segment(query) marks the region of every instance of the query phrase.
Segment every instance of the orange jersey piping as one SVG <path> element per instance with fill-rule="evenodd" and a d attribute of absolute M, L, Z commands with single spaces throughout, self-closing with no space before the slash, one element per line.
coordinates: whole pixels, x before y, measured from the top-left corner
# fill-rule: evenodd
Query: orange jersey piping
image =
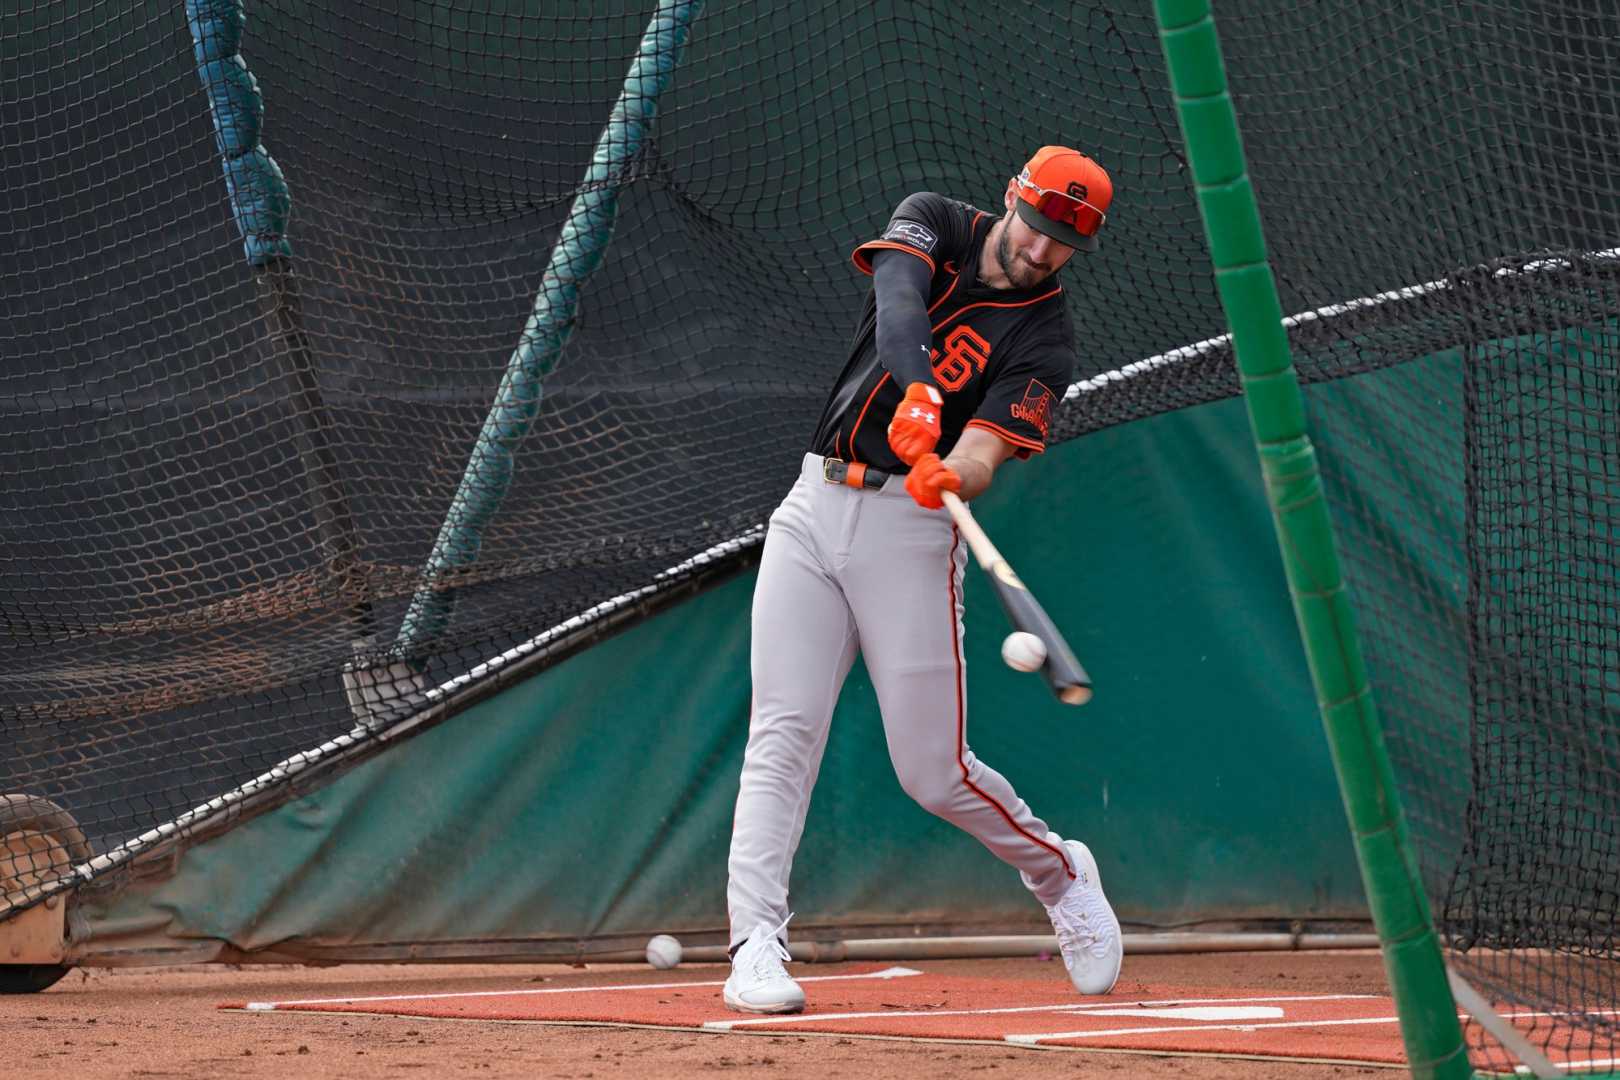
<path fill-rule="evenodd" d="M 1027 306 L 1041 302 L 1061 292 L 1061 286 L 1057 286 L 1045 294 L 1021 302 L 1003 302 L 983 301 L 965 306 L 950 314 L 932 327 L 932 331 L 937 333 L 943 326 L 964 313 L 979 308 L 989 307 L 1002 308 L 1013 308 L 1023 306 Z"/>
<path fill-rule="evenodd" d="M 863 259 L 866 253 L 882 249 L 898 250 L 907 252 L 921 259 L 928 265 L 931 275 L 936 272 L 935 264 L 931 257 L 910 246 L 890 241 L 877 240 L 864 243 L 856 248 L 850 256 L 854 265 L 864 273 L 869 275 L 873 273 L 869 254 Z"/>
<path fill-rule="evenodd" d="M 955 633 L 957 600 L 955 579 L 956 573 L 955 557 L 960 543 L 960 531 L 952 524 L 953 542 L 948 561 L 948 573 L 950 612 L 953 628 L 952 639 L 956 673 L 957 703 L 956 760 L 964 785 L 979 798 L 989 805 L 1017 832 L 1058 857 L 1068 877 L 1073 880 L 1077 874 L 1071 866 L 1066 852 L 1022 828 L 1002 805 L 971 781 L 968 767 L 961 754 L 965 746 L 965 685 L 960 634 Z"/>
<path fill-rule="evenodd" d="M 979 427 L 989 430 L 1004 441 L 1016 447 L 1027 449 L 1036 453 L 1044 452 L 1045 444 L 1013 433 L 987 420 L 976 418 L 967 422 L 964 427 Z"/>
<path fill-rule="evenodd" d="M 850 462 L 856 462 L 856 434 L 872 401 L 881 387 L 890 377 L 889 373 L 885 370 L 884 374 L 875 385 L 868 397 L 851 431 L 849 447 Z"/>
<path fill-rule="evenodd" d="M 962 275 L 962 271 L 959 267 L 955 272 L 951 283 L 940 297 L 927 310 L 927 315 L 932 315 L 954 291 L 960 281 Z M 981 210 L 970 225 L 970 233 L 974 231 L 979 223 L 986 215 Z"/>
<path fill-rule="evenodd" d="M 961 270 L 958 269 L 950 284 L 945 291 L 935 303 L 929 307 L 926 314 L 931 316 L 937 308 L 945 302 L 955 289 L 961 278 Z"/>

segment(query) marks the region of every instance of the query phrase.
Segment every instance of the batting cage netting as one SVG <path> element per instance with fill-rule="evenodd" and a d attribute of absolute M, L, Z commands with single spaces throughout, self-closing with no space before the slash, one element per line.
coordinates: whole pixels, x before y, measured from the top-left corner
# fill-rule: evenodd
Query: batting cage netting
<path fill-rule="evenodd" d="M 84 835 L 29 881 L 85 883 L 173 833 L 227 822 L 322 766 L 355 758 L 398 720 L 448 708 L 749 560 L 842 360 L 866 284 L 847 259 L 908 192 L 938 189 L 995 210 L 1007 177 L 1043 142 L 1083 148 L 1112 171 L 1117 193 L 1102 255 L 1066 279 L 1082 362 L 1053 429 L 1063 439 L 1238 392 L 1151 11 L 1144 5 L 1036 0 L 1019 8 L 933 3 L 545 5 L 523 0 L 132 0 L 32 0 L 0 26 L 0 465 L 4 471 L 0 785 L 14 818 L 66 808 Z M 1602 3 L 1241 3 L 1219 7 L 1228 69 L 1382 714 L 1449 958 L 1495 1000 L 1526 1012 L 1573 1011 L 1595 1057 L 1613 1045 L 1620 871 L 1620 588 L 1620 420 L 1620 17 Z M 37 888 L 0 901 L 0 916 L 44 894 Z"/>

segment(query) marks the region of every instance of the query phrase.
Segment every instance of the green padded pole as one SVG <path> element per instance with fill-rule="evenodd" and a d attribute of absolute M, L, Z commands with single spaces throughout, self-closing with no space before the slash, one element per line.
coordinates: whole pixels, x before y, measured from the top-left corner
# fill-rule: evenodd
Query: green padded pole
<path fill-rule="evenodd" d="M 326 570 L 340 583 L 357 649 L 370 645 L 373 615 L 369 586 L 359 566 L 361 545 L 340 475 L 333 424 L 323 400 L 310 339 L 305 330 L 289 232 L 292 202 L 282 171 L 261 141 L 265 107 L 261 91 L 240 50 L 247 22 L 246 0 L 183 0 L 198 75 L 208 102 L 231 211 L 243 240 L 244 256 L 258 283 L 267 329 L 285 365 L 291 391 L 287 399 L 291 414 L 299 424 L 296 446 Z"/>
<path fill-rule="evenodd" d="M 1294 605 L 1375 922 L 1414 1078 L 1464 1078 L 1472 1075 L 1431 914 L 1420 880 L 1362 659 L 1312 445 L 1306 435 L 1304 411 L 1231 100 L 1209 0 L 1155 0 L 1160 33 L 1222 301 L 1229 325 Z"/>
<path fill-rule="evenodd" d="M 661 0 L 641 39 L 618 99 L 599 140 L 543 276 L 532 311 L 471 454 L 470 459 L 424 569 L 424 579 L 404 617 L 394 648 L 395 655 L 408 657 L 443 631 L 450 618 L 451 598 L 445 575 L 477 561 L 484 529 L 496 513 L 511 484 L 516 449 L 532 427 L 541 402 L 543 380 L 552 371 L 571 333 L 580 289 L 602 261 L 614 228 L 619 192 L 653 125 L 660 97 L 671 80 L 703 0 Z"/>

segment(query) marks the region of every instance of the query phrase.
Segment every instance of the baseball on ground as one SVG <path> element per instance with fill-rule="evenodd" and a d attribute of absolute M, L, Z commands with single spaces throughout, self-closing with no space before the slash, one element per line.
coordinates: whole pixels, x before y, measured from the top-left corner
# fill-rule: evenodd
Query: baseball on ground
<path fill-rule="evenodd" d="M 662 970 L 674 968 L 681 962 L 682 948 L 678 940 L 673 936 L 660 934 L 653 937 L 647 943 L 645 953 L 647 962 L 656 969 Z"/>
<path fill-rule="evenodd" d="M 1044 642 L 1035 634 L 1020 631 L 1011 633 L 1004 639 L 1001 650 L 1002 658 L 1008 666 L 1015 670 L 1023 672 L 1031 672 L 1039 669 L 1046 659 L 1047 653 Z"/>

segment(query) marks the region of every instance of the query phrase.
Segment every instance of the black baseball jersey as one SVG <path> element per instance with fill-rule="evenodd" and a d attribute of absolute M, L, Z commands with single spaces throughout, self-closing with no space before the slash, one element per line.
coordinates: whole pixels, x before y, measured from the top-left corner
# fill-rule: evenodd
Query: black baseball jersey
<path fill-rule="evenodd" d="M 980 253 L 995 219 L 983 211 L 932 192 L 909 195 L 896 209 L 881 238 L 861 244 L 851 256 L 857 267 L 871 274 L 871 255 L 881 249 L 900 249 L 924 260 L 932 270 L 927 305 L 932 334 L 931 358 L 935 380 L 944 398 L 938 454 L 946 456 L 968 426 L 987 428 L 1015 447 L 1020 458 L 1043 450 L 1053 410 L 1069 384 L 1075 364 L 1071 329 L 1061 286 L 1053 275 L 1033 289 L 992 289 L 977 280 Z M 869 293 L 845 366 L 829 396 L 811 443 L 811 452 L 894 472 L 907 471 L 887 443 L 887 426 L 905 392 L 878 359 L 876 347 L 876 298 Z"/>

